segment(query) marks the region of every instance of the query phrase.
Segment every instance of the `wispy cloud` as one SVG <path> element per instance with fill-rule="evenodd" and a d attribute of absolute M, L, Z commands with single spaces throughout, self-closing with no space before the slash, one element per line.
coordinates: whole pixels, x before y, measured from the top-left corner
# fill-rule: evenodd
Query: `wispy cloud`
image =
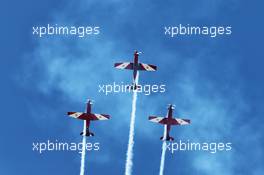
<path fill-rule="evenodd" d="M 191 126 L 173 128 L 172 133 L 181 138 L 189 138 L 197 141 L 210 140 L 227 140 L 233 142 L 234 152 L 214 156 L 201 154 L 194 156 L 190 155 L 192 168 L 204 174 L 216 174 L 222 172 L 221 174 L 233 174 L 241 164 L 245 165 L 247 160 L 233 153 L 243 154 L 247 150 L 247 156 L 254 155 L 258 159 L 263 153 L 259 145 L 262 137 L 254 132 L 254 126 L 247 124 L 249 119 L 244 114 L 250 110 L 237 79 L 239 75 L 236 69 L 238 65 L 235 57 L 229 60 L 216 57 L 215 53 L 210 52 L 210 45 L 203 46 L 189 45 L 184 42 L 163 40 L 162 26 L 171 22 L 179 22 L 186 17 L 168 18 L 169 13 L 182 6 L 167 6 L 163 3 L 160 10 L 158 5 L 141 2 L 140 5 L 131 2 L 126 6 L 124 2 L 113 1 L 113 5 L 105 2 L 95 6 L 94 1 L 76 3 L 72 1 L 62 11 L 54 14 L 54 23 L 78 24 L 82 23 L 101 25 L 102 29 L 101 35 L 83 39 L 67 38 L 48 38 L 39 40 L 33 53 L 28 55 L 27 62 L 32 62 L 26 69 L 27 76 L 26 83 L 30 85 L 33 81 L 39 92 L 51 97 L 54 92 L 59 92 L 63 98 L 77 104 L 89 97 L 96 100 L 96 110 L 111 111 L 114 115 L 110 122 L 115 127 L 109 127 L 106 136 L 111 136 L 114 132 L 116 137 L 123 137 L 125 134 L 118 132 L 121 128 L 127 133 L 128 129 L 124 124 L 129 122 L 130 100 L 126 100 L 129 94 L 105 96 L 98 93 L 98 85 L 104 83 L 110 83 L 114 81 L 130 82 L 132 77 L 130 73 L 115 71 L 113 67 L 113 62 L 132 59 L 132 53 L 135 48 L 145 52 L 142 56 L 144 62 L 157 64 L 159 70 L 152 74 L 141 74 L 142 82 L 165 82 L 167 91 L 165 94 L 146 96 L 139 95 L 138 120 L 136 129 L 143 133 L 139 137 L 155 138 L 156 144 L 160 143 L 156 134 L 162 129 L 147 123 L 147 116 L 151 114 L 167 115 L 165 107 L 169 103 L 176 103 L 175 116 L 192 119 Z M 206 11 L 208 1 L 203 1 L 199 8 L 192 6 L 195 12 L 203 11 L 204 13 L 198 15 L 199 18 L 215 12 L 221 2 L 211 3 L 212 7 L 210 11 Z M 259 164 L 254 173 L 264 172 Z M 193 14 L 187 15 L 187 20 L 194 20 Z M 254 150 L 250 150 L 251 144 L 255 145 Z M 245 142 L 244 135 L 251 143 Z M 191 50 L 186 51 L 185 45 Z M 138 9 L 139 13 L 132 13 Z M 218 65 L 212 65 L 208 63 L 216 64 L 216 60 Z M 241 120 L 240 125 L 236 123 Z M 244 146 L 239 148 L 239 144 Z M 117 140 L 120 144 L 122 141 Z"/>

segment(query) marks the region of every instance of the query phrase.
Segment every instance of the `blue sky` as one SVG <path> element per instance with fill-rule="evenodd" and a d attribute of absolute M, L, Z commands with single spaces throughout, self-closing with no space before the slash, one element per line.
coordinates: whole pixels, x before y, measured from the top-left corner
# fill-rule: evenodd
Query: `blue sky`
<path fill-rule="evenodd" d="M 113 68 L 113 62 L 131 60 L 133 51 L 137 49 L 144 52 L 139 59 L 143 62 L 158 65 L 158 72 L 140 74 L 140 83 L 166 84 L 166 93 L 147 96 L 139 95 L 136 116 L 136 125 L 133 174 L 158 174 L 161 151 L 161 143 L 159 138 L 162 134 L 162 127 L 146 121 L 149 115 L 166 115 L 166 104 L 173 102 L 176 106 L 175 115 L 190 118 L 193 124 L 186 127 L 174 127 L 171 134 L 175 139 L 216 142 L 233 142 L 233 151 L 214 154 L 203 152 L 178 152 L 172 155 L 167 153 L 164 174 L 223 174 L 227 175 L 238 174 L 249 174 L 258 175 L 263 174 L 263 132 L 262 123 L 264 90 L 263 77 L 263 18 L 263 2 L 259 1 L 252 2 L 209 0 L 203 0 L 198 2 L 186 1 L 147 1 L 139 2 L 112 0 L 107 2 L 83 1 L 77 2 L 68 0 L 55 2 L 51 1 L 40 2 L 30 1 L 3 1 L 0 8 L 1 24 L 1 62 L 0 66 L 2 119 L 0 130 L 1 141 L 0 148 L 0 174 L 68 174 L 79 174 L 80 155 L 75 152 L 48 152 L 40 155 L 32 150 L 32 142 L 51 140 L 80 142 L 81 121 L 70 119 L 64 114 L 68 111 L 83 111 L 86 98 L 95 99 L 94 111 L 101 113 L 109 113 L 112 117 L 110 121 L 92 124 L 91 128 L 97 135 L 90 141 L 100 142 L 101 152 L 87 152 L 86 163 L 86 174 L 124 174 L 125 156 L 127 146 L 131 105 L 131 96 L 127 94 L 114 94 L 107 96 L 98 93 L 98 85 L 116 82 L 130 82 L 132 76 L 130 71 L 118 71 Z M 99 25 L 101 32 L 99 36 L 86 38 L 62 37 L 38 38 L 32 35 L 32 26 L 47 25 L 48 23 L 66 25 Z M 186 24 L 211 26 L 232 25 L 232 35 L 217 38 L 203 37 L 189 37 L 169 38 L 164 35 L 164 26 L 181 24 Z"/>

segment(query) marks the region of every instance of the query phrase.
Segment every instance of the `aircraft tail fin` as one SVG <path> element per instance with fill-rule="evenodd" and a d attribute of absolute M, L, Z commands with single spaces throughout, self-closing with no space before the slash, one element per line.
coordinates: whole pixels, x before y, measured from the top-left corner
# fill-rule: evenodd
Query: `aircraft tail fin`
<path fill-rule="evenodd" d="M 140 86 L 135 84 L 131 84 L 133 85 L 127 86 L 127 89 L 134 90 L 136 90 L 140 88 Z"/>
<path fill-rule="evenodd" d="M 169 136 L 168 135 L 165 139 L 164 136 L 163 136 L 159 138 L 161 139 L 159 140 L 166 141 L 164 140 L 169 141 L 174 141 L 174 138 Z"/>
<path fill-rule="evenodd" d="M 95 133 L 90 132 L 86 132 L 85 136 L 90 137 L 92 136 L 93 138 L 94 134 Z M 81 131 L 80 135 L 84 136 L 84 133 L 82 132 Z"/>

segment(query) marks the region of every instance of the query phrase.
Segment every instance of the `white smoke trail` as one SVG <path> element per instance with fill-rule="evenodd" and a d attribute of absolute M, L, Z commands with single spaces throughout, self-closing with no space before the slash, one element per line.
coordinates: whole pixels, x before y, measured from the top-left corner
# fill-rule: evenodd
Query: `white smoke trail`
<path fill-rule="evenodd" d="M 84 119 L 83 133 L 82 148 L 81 160 L 80 175 L 84 175 L 85 167 L 85 159 L 86 145 L 85 147 L 86 143 L 86 122 Z"/>
<path fill-rule="evenodd" d="M 132 171 L 133 161 L 133 154 L 134 138 L 134 134 L 135 120 L 136 114 L 135 116 L 136 110 L 137 92 L 137 90 L 135 90 L 133 91 L 132 104 L 132 108 L 130 124 L 129 138 L 127 152 L 126 156 L 126 160 L 125 175 L 131 175 Z M 137 86 L 138 83 L 139 73 L 138 72 L 135 82 Z"/>
<path fill-rule="evenodd" d="M 163 175 L 165 162 L 166 148 L 166 137 L 167 133 L 166 124 L 164 127 L 163 141 L 162 148 L 162 152 L 160 164 L 160 170 L 159 175 Z"/>

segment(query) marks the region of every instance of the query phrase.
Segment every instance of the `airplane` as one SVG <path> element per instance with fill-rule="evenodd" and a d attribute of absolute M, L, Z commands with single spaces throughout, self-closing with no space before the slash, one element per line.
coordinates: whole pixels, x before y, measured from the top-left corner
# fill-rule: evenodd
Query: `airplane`
<path fill-rule="evenodd" d="M 136 79 L 138 71 L 156 71 L 157 69 L 158 68 L 154 65 L 149 64 L 141 63 L 138 62 L 138 57 L 141 52 L 135 51 L 134 54 L 134 61 L 133 63 L 129 62 L 125 62 L 117 63 L 114 64 L 114 67 L 118 69 L 126 69 L 133 70 L 133 84 L 129 87 L 134 90 L 135 90 L 139 87 L 136 83 Z"/>
<path fill-rule="evenodd" d="M 149 120 L 152 122 L 159 123 L 165 125 L 166 125 L 166 137 L 165 139 L 163 135 L 160 139 L 160 140 L 173 141 L 174 139 L 174 138 L 170 136 L 170 133 L 171 125 L 185 125 L 190 124 L 191 121 L 189 119 L 185 119 L 173 118 L 173 110 L 175 109 L 175 105 L 169 104 L 168 108 L 168 112 L 167 117 L 161 117 L 153 116 L 149 116 Z"/>
<path fill-rule="evenodd" d="M 90 132 L 89 128 L 90 126 L 90 121 L 102 120 L 106 120 L 110 119 L 110 115 L 102 114 L 95 114 L 91 112 L 91 108 L 93 103 L 92 100 L 88 100 L 87 103 L 86 113 L 80 112 L 68 112 L 67 115 L 69 115 L 71 117 L 78 119 L 85 120 L 86 122 L 86 131 L 85 136 L 91 137 L 89 136 L 94 136 L 94 133 Z M 82 133 L 81 131 L 80 135 L 84 135 L 83 131 Z"/>

